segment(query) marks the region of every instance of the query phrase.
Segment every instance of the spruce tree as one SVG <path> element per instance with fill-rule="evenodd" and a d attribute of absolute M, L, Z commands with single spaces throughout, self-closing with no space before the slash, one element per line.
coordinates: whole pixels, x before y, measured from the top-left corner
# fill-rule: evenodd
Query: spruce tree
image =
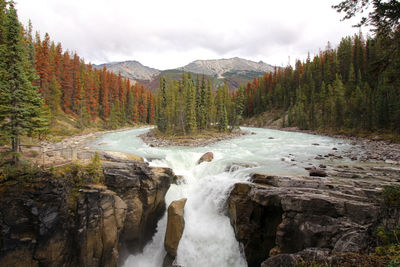
<path fill-rule="evenodd" d="M 157 114 L 157 124 L 158 130 L 162 132 L 166 132 L 168 126 L 167 109 L 167 103 L 168 105 L 167 96 L 167 92 L 165 76 L 160 79 L 160 89 L 158 94 L 159 96 L 159 101 L 158 99 L 159 106 Z"/>
<path fill-rule="evenodd" d="M 196 117 L 196 110 L 195 108 L 196 102 L 192 79 L 188 81 L 188 86 L 186 98 L 186 106 L 185 110 L 186 116 L 186 129 L 188 133 L 192 133 L 196 131 L 197 126 Z"/>
<path fill-rule="evenodd" d="M 16 10 L 15 10 L 13 0 L 9 4 L 9 9 L 6 11 L 4 33 L 4 42 L 1 46 L 0 51 L 0 112 L 1 134 L 11 139 L 13 155 L 13 162 L 18 164 L 19 158 L 18 154 L 21 136 L 34 131 L 37 126 L 34 122 L 41 114 L 41 108 L 43 101 L 36 87 L 32 84 L 34 76 L 32 75 L 34 71 L 28 59 L 27 50 L 23 41 L 23 36 L 21 31 L 22 27 L 19 22 Z"/>

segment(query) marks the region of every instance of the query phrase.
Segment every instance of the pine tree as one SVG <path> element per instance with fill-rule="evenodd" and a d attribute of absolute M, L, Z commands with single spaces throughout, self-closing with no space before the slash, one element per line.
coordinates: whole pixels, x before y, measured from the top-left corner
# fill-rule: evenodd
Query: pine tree
<path fill-rule="evenodd" d="M 217 113 L 218 129 L 220 132 L 224 132 L 227 131 L 228 125 L 228 116 L 226 106 L 225 104 L 224 89 L 223 87 L 219 87 L 217 91 Z"/>
<path fill-rule="evenodd" d="M 213 92 L 212 88 L 211 81 L 212 80 L 208 79 L 206 95 L 206 111 L 207 127 L 215 121 L 215 109 Z"/>
<path fill-rule="evenodd" d="M 235 103 L 236 111 L 235 122 L 233 125 L 233 127 L 239 126 L 242 120 L 242 118 L 244 110 L 244 89 L 241 85 L 241 87 L 239 87 L 237 97 Z"/>
<path fill-rule="evenodd" d="M 166 132 L 168 126 L 167 109 L 167 103 L 168 105 L 167 99 L 166 82 L 165 77 L 160 78 L 160 82 L 159 99 L 159 105 L 158 114 L 157 119 L 158 117 L 157 125 L 158 129 L 162 132 Z"/>
<path fill-rule="evenodd" d="M 188 87 L 186 97 L 186 105 L 185 109 L 186 119 L 186 129 L 188 133 L 192 133 L 196 131 L 197 127 L 196 116 L 196 104 L 195 93 L 192 80 L 188 80 Z"/>
<path fill-rule="evenodd" d="M 11 139 L 13 155 L 13 162 L 18 164 L 19 158 L 18 154 L 21 136 L 30 132 L 34 132 L 35 125 L 34 120 L 41 116 L 41 108 L 43 101 L 37 90 L 33 85 L 32 66 L 29 62 L 28 57 L 28 53 L 23 41 L 21 32 L 22 26 L 20 25 L 13 1 L 9 2 L 9 8 L 6 13 L 4 42 L 1 46 L 0 53 L 0 91 L 0 107 L 1 133 Z"/>

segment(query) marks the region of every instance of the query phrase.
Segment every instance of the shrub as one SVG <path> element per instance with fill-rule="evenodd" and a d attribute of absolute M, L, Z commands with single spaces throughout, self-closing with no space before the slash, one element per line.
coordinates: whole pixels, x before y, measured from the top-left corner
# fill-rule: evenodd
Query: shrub
<path fill-rule="evenodd" d="M 389 206 L 400 206 L 400 185 L 392 185 L 390 186 L 384 186 L 382 193 L 381 193 L 384 199 L 385 203 Z"/>
<path fill-rule="evenodd" d="M 95 152 L 91 162 L 86 166 L 87 175 L 90 180 L 95 183 L 100 183 L 104 182 L 104 176 L 102 167 L 99 155 L 97 152 Z"/>
<path fill-rule="evenodd" d="M 388 259 L 387 266 L 394 267 L 400 267 L 400 240 L 399 242 L 400 234 L 400 225 L 399 225 L 393 229 L 386 229 L 381 226 L 377 228 L 377 234 L 378 240 L 380 244 L 375 250 L 377 255 L 386 257 Z"/>
<path fill-rule="evenodd" d="M 77 162 L 73 164 L 61 167 L 56 169 L 53 173 L 58 177 L 65 177 L 73 181 L 76 186 L 82 186 L 91 183 L 104 183 L 104 176 L 100 158 L 97 152 L 96 152 L 93 157 L 90 163 L 84 165 Z"/>

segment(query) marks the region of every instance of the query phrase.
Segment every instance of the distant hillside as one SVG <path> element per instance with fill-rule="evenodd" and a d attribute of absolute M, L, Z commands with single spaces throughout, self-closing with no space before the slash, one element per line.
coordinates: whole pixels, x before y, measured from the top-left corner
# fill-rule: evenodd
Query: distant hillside
<path fill-rule="evenodd" d="M 203 60 L 197 60 L 186 65 L 175 69 L 161 71 L 153 68 L 147 67 L 136 61 L 115 62 L 98 65 L 95 65 L 96 68 L 103 68 L 103 66 L 116 74 L 121 73 L 122 76 L 141 83 L 153 92 L 159 87 L 159 82 L 160 76 L 164 76 L 168 79 L 173 79 L 175 80 L 181 78 L 182 71 L 189 72 L 194 76 L 198 74 L 204 74 L 207 79 L 211 79 L 215 88 L 226 80 L 230 88 L 237 88 L 241 85 L 253 80 L 254 76 L 262 76 L 267 72 L 273 72 L 274 66 L 261 62 L 256 62 L 236 57 L 235 58 L 225 59 Z"/>
<path fill-rule="evenodd" d="M 242 76 L 249 72 L 254 73 L 259 73 L 272 72 L 274 69 L 274 67 L 261 61 L 260 62 L 256 62 L 236 57 L 234 58 L 226 59 L 204 60 L 197 60 L 179 69 L 183 70 L 187 72 L 198 73 L 204 74 L 212 76 L 217 76 L 217 78 L 226 78 L 224 74 L 228 73 L 232 74 L 236 73 Z"/>
<path fill-rule="evenodd" d="M 142 65 L 139 61 L 125 61 L 123 62 L 115 62 L 102 64 L 98 65 L 94 65 L 94 68 L 101 69 L 105 66 L 108 70 L 118 75 L 120 72 L 122 76 L 131 80 L 152 80 L 154 76 L 161 72 L 156 69 Z"/>

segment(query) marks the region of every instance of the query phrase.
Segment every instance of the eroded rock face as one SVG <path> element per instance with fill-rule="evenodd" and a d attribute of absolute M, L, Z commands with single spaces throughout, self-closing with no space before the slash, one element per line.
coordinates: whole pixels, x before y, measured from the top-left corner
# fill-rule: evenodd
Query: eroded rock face
<path fill-rule="evenodd" d="M 82 190 L 82 197 L 78 200 L 77 215 L 77 234 L 78 240 L 79 262 L 79 266 L 117 266 L 119 257 L 118 246 L 120 233 L 123 228 L 128 206 L 113 192 L 106 189 L 100 190 L 97 188 Z"/>
<path fill-rule="evenodd" d="M 150 168 L 146 162 L 126 161 L 121 160 L 117 162 L 103 162 L 105 178 L 105 183 L 109 189 L 115 192 L 127 204 L 127 213 L 126 218 L 121 236 L 121 242 L 125 244 L 127 248 L 131 253 L 141 249 L 144 244 L 153 234 L 158 220 L 165 211 L 165 195 L 171 184 L 176 178 L 172 171 L 167 168 Z"/>
<path fill-rule="evenodd" d="M 184 216 L 183 218 L 184 211 L 184 207 L 188 199 L 184 198 L 179 200 L 174 201 L 169 205 L 168 210 L 168 217 L 165 238 L 164 246 L 168 254 L 174 257 L 178 256 L 177 255 L 177 249 L 184 230 Z"/>
<path fill-rule="evenodd" d="M 155 228 L 158 217 L 165 208 L 164 196 L 168 189 L 172 180 L 176 178 L 170 170 L 165 168 L 151 168 L 143 162 L 124 160 L 117 160 L 113 162 L 104 162 L 104 169 L 107 186 L 92 185 L 80 186 L 74 185 L 71 178 L 55 178 L 49 173 L 43 173 L 33 180 L 25 181 L 9 181 L 0 183 L 0 266 L 117 266 L 121 255 L 121 246 L 126 242 L 135 247 L 139 247 L 149 231 Z"/>
<path fill-rule="evenodd" d="M 198 161 L 198 164 L 201 164 L 203 162 L 211 162 L 213 160 L 214 156 L 215 155 L 211 152 L 208 152 L 203 155 L 201 157 Z"/>
<path fill-rule="evenodd" d="M 126 213 L 126 205 L 116 194 L 103 187 L 86 187 L 77 192 L 72 193 L 71 185 L 65 181 L 48 177 L 29 182 L 4 185 L 0 200 L 0 221 L 1 233 L 0 266 L 116 266 L 118 259 L 118 251 L 119 233 L 121 232 Z"/>
<path fill-rule="evenodd" d="M 315 247 L 335 252 L 366 252 L 370 247 L 375 226 L 383 222 L 383 215 L 382 200 L 379 194 L 381 184 L 371 182 L 347 179 L 342 181 L 335 178 L 303 177 L 283 177 L 260 175 L 253 175 L 253 182 L 236 184 L 229 197 L 229 213 L 231 222 L 237 238 L 244 246 L 245 253 L 249 266 L 258 266 L 270 256 L 284 253 L 289 254 Z M 275 261 L 291 263 L 294 258 L 290 256 L 273 259 Z"/>

